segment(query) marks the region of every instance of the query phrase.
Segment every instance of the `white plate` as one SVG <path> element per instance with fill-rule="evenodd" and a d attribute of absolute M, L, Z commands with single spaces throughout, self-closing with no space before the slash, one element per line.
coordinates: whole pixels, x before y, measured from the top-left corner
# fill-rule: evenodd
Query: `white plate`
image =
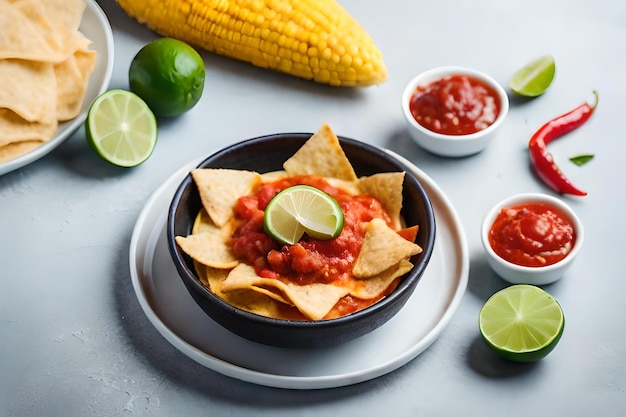
<path fill-rule="evenodd" d="M 210 319 L 196 304 L 187 291 L 178 275 L 168 250 L 165 224 L 169 204 L 178 185 L 195 163 L 185 166 L 168 179 L 149 199 L 139 216 L 132 235 L 129 254 L 132 283 L 141 306 L 149 320 L 170 343 L 186 355 L 206 367 L 233 378 L 271 387 L 298 389 L 319 389 L 349 385 L 372 379 L 397 369 L 416 357 L 433 343 L 443 330 L 460 304 L 468 282 L 469 260 L 466 239 L 458 217 L 445 195 L 427 175 L 404 159 L 393 154 L 403 162 L 425 187 L 434 207 L 437 232 L 435 247 L 429 265 L 415 291 L 400 312 L 385 324 L 366 336 L 332 348 L 295 350 L 271 347 L 246 340 L 229 332 Z"/>
<path fill-rule="evenodd" d="M 90 48 L 97 52 L 96 64 L 90 76 L 83 104 L 79 115 L 70 121 L 60 123 L 57 132 L 52 139 L 31 151 L 16 158 L 0 164 L 0 175 L 10 172 L 36 161 L 49 153 L 71 136 L 85 121 L 90 104 L 94 99 L 108 88 L 113 68 L 114 54 L 114 48 L 112 31 L 108 19 L 95 0 L 85 0 L 86 8 L 80 26 L 80 30 L 86 37 L 92 41 Z"/>

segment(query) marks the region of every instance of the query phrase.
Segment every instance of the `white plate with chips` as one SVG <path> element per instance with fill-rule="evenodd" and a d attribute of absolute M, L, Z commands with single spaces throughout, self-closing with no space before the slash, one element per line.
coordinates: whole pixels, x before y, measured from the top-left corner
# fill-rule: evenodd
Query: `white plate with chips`
<path fill-rule="evenodd" d="M 435 213 L 437 232 L 435 247 L 429 264 L 414 293 L 399 313 L 378 329 L 360 338 L 335 347 L 320 349 L 287 349 L 268 346 L 249 341 L 227 331 L 207 316 L 193 300 L 178 275 L 169 253 L 165 225 L 169 205 L 176 189 L 185 176 L 199 161 L 186 165 L 173 175 L 150 197 L 139 216 L 132 235 L 129 253 L 132 284 L 142 308 L 149 320 L 167 341 L 187 356 L 206 367 L 229 377 L 265 386 L 294 389 L 323 389 L 349 385 L 373 379 L 398 369 L 427 349 L 446 327 L 459 305 L 467 287 L 469 270 L 469 258 L 466 240 L 459 218 L 443 191 L 424 173 L 405 159 L 393 153 L 421 183 L 430 197 Z"/>
<path fill-rule="evenodd" d="M 0 175 L 4 174 L 25 166 L 43 157 L 59 146 L 73 134 L 85 121 L 90 104 L 94 99 L 108 88 L 113 69 L 114 53 L 114 47 L 113 36 L 110 24 L 105 14 L 95 0 L 84 0 L 86 5 L 79 29 L 91 42 L 89 49 L 96 51 L 96 62 L 93 70 L 90 74 L 82 106 L 78 115 L 74 118 L 68 121 L 60 123 L 54 137 L 30 151 L 5 162 L 0 162 Z"/>

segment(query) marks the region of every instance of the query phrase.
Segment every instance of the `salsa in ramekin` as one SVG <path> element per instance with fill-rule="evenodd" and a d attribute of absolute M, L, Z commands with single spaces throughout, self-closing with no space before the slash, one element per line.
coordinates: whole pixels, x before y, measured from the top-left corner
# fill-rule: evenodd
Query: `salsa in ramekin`
<path fill-rule="evenodd" d="M 411 113 L 418 123 L 428 129 L 435 132 L 448 135 L 466 135 L 475 133 L 488 127 L 495 122 L 501 110 L 502 106 L 499 96 L 494 88 L 479 78 L 464 74 L 451 74 L 424 85 L 418 85 L 409 102 Z"/>

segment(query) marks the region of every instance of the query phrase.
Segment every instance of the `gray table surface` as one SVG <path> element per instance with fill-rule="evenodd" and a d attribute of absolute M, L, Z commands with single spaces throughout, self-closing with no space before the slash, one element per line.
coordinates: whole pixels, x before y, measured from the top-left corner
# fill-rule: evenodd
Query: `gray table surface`
<path fill-rule="evenodd" d="M 626 333 L 623 308 L 626 303 L 623 209 L 626 173 L 623 111 L 626 100 L 626 5 L 622 0 L 433 1 L 399 0 L 387 2 L 347 0 L 340 2 L 360 21 L 381 48 L 390 74 L 387 83 L 360 90 L 330 88 L 263 70 L 210 54 L 204 54 L 207 71 L 205 92 L 198 106 L 182 117 L 161 123 L 159 144 L 149 161 L 133 170 L 118 169 L 98 159 L 86 145 L 82 128 L 49 156 L 0 178 L 0 416 L 163 416 L 192 415 L 273 416 L 383 415 L 440 416 L 476 415 L 539 416 L 618 416 L 626 410 Z M 183 164 L 240 140 L 269 133 L 315 130 L 327 121 L 337 133 L 392 149 L 413 162 L 439 184 L 457 211 L 466 234 L 470 258 L 469 286 L 455 315 L 436 342 L 404 367 L 371 381 L 345 387 L 311 391 L 270 388 L 236 380 L 199 365 L 168 343 L 151 325 L 139 305 L 130 280 L 128 247 L 138 214 L 153 191 Z M 487 267 L 478 236 L 481 219 L 492 204 L 516 192 L 550 192 L 528 171 L 527 139 L 543 122 L 589 99 L 594 88 L 602 96 L 597 112 L 585 127 L 550 146 L 553 153 L 571 180 L 590 193 L 586 198 L 562 197 L 574 208 L 586 227 L 586 244 L 572 270 L 560 281 L 545 288 L 561 302 L 568 322 L 561 342 L 549 357 L 532 365 L 514 365 L 495 359 L 479 339 L 477 320 L 479 309 L 491 294 L 507 285 Z M 485 151 L 469 158 L 447 159 L 427 154 L 410 141 L 398 103 L 404 86 L 416 73 L 440 65 L 462 65 L 485 71 L 502 83 L 526 61 L 546 53 L 554 54 L 558 68 L 557 80 L 545 95 L 533 101 L 512 100 L 511 111 L 496 141 Z M 99 1 L 111 21 L 115 39 L 115 65 L 110 87 L 128 88 L 127 69 L 136 51 L 157 36 L 128 18 L 112 0 Z M 579 153 L 595 153 L 595 160 L 580 168 L 566 160 Z"/>

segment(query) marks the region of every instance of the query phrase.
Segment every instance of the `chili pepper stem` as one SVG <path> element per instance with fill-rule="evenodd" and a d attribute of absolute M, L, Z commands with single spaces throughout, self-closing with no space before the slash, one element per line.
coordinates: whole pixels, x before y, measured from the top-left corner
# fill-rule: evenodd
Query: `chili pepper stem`
<path fill-rule="evenodd" d="M 597 90 L 593 90 L 594 98 L 595 98 L 593 104 L 589 105 L 589 106 L 592 110 L 596 110 L 595 109 L 599 103 L 599 93 Z"/>

